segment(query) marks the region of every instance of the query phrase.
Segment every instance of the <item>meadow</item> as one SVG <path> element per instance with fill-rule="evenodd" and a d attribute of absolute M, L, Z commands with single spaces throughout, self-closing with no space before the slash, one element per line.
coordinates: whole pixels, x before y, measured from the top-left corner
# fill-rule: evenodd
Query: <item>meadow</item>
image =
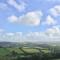
<path fill-rule="evenodd" d="M 0 60 L 60 60 L 60 46 L 56 46 L 45 44 L 38 44 L 40 45 L 32 44 L 30 47 L 30 44 L 26 44 L 25 46 L 24 44 L 20 46 L 19 44 L 20 47 L 14 47 L 8 46 L 10 47 L 2 46 L 4 47 L 0 46 Z M 14 46 L 14 45 L 13 44 L 13 46 Z"/>

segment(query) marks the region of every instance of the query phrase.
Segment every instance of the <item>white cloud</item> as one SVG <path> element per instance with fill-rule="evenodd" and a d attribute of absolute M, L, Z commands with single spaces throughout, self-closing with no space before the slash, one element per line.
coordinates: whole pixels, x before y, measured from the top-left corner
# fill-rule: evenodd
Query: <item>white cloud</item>
<path fill-rule="evenodd" d="M 52 25 L 57 24 L 57 22 L 54 18 L 49 15 L 45 18 L 47 19 L 43 22 L 43 24 Z"/>
<path fill-rule="evenodd" d="M 19 11 L 24 11 L 26 7 L 26 3 L 22 2 L 18 4 L 16 1 L 17 0 L 7 0 L 7 3 L 15 8 Z"/>
<path fill-rule="evenodd" d="M 60 29 L 59 28 L 54 26 L 54 27 L 47 30 L 48 32 L 53 33 L 59 33 L 60 31 Z"/>
<path fill-rule="evenodd" d="M 14 23 L 15 22 L 21 24 L 29 25 L 33 25 L 36 26 L 40 24 L 41 16 L 43 15 L 41 11 L 35 11 L 33 12 L 29 12 L 26 14 L 18 17 L 16 16 L 12 16 L 8 17 L 9 22 L 13 22 Z"/>
<path fill-rule="evenodd" d="M 0 41 L 4 41 L 13 42 L 21 42 L 22 41 L 21 37 L 22 39 L 22 32 L 14 32 L 16 33 L 10 32 L 0 32 Z"/>
<path fill-rule="evenodd" d="M 51 41 L 55 42 L 53 41 L 59 41 L 60 39 L 60 32 L 59 34 L 60 30 L 60 29 L 56 27 L 51 28 L 47 29 L 45 32 L 30 32 L 27 34 L 26 35 L 24 39 L 22 40 L 26 41 L 37 42 L 41 42 L 39 41 L 44 42 L 53 42 Z"/>
<path fill-rule="evenodd" d="M 11 23 L 16 22 L 17 22 L 18 18 L 18 17 L 13 15 L 9 17 L 8 18 L 9 22 L 13 22 Z"/>
<path fill-rule="evenodd" d="M 54 17 L 60 16 L 60 5 L 57 5 L 55 6 L 49 10 L 49 13 L 54 16 L 56 16 Z"/>
<path fill-rule="evenodd" d="M 47 16 L 46 20 L 46 24 L 51 25 L 52 24 L 56 24 L 56 21 L 54 20 L 55 19 L 50 16 Z"/>
<path fill-rule="evenodd" d="M 60 41 L 60 26 L 53 26 L 52 28 L 48 28 L 46 31 L 42 32 L 24 32 L 26 33 L 22 32 L 13 32 L 15 33 L 11 32 L 6 32 L 2 29 L 0 29 L 0 41 L 6 41 L 10 42 L 8 41 L 13 42 L 27 42 L 25 41 L 30 42 L 50 42 L 54 41 L 52 42 L 56 41 Z"/>
<path fill-rule="evenodd" d="M 13 34 L 15 33 L 6 33 L 6 35 L 11 36 L 15 35 Z"/>
<path fill-rule="evenodd" d="M 4 29 L 0 29 L 0 33 L 5 31 L 4 30 Z"/>
<path fill-rule="evenodd" d="M 59 37 L 60 35 L 60 28 L 57 26 L 53 26 L 53 27 L 46 30 L 46 32 L 50 37 L 55 38 Z"/>
<path fill-rule="evenodd" d="M 44 32 L 27 32 L 29 33 L 20 32 L 10 33 L 12 32 L 6 33 L 7 32 L 2 33 L 4 32 L 0 33 L 0 41 L 4 41 L 17 42 L 22 42 L 26 41 L 31 42 L 47 42 L 56 41 L 60 41 L 60 28 L 56 26 L 53 27 L 48 29 Z"/>

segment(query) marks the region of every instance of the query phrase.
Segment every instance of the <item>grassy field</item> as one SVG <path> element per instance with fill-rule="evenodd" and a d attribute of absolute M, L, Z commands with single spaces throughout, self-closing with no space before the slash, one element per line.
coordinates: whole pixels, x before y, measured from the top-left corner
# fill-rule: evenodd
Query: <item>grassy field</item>
<path fill-rule="evenodd" d="M 18 57 L 16 56 L 25 57 L 30 55 L 27 55 L 25 56 L 26 53 L 31 54 L 38 53 L 39 51 L 39 50 L 32 48 L 21 48 L 23 49 L 19 48 L 0 48 L 0 60 L 15 60 L 15 58 L 13 59 L 10 58 L 14 57 Z M 14 52 L 13 53 L 13 51 L 14 51 Z"/>
<path fill-rule="evenodd" d="M 33 48 L 22 48 L 22 50 L 19 48 L 0 48 L 0 56 L 4 56 L 12 52 L 12 51 L 16 51 L 15 52 L 20 54 L 24 54 L 24 52 L 29 53 L 37 53 L 41 52 L 37 49 Z M 48 53 L 51 51 L 44 49 L 46 50 L 42 50 L 43 52 Z"/>
<path fill-rule="evenodd" d="M 0 56 L 4 56 L 10 52 L 7 48 L 0 48 Z"/>
<path fill-rule="evenodd" d="M 39 50 L 34 48 L 22 48 L 25 52 L 30 53 L 39 53 Z"/>
<path fill-rule="evenodd" d="M 47 48 L 40 49 L 40 48 L 28 48 L 28 47 L 22 47 L 22 48 L 0 48 L 0 60 L 24 60 L 24 59 L 20 59 L 20 58 L 28 58 L 29 57 L 29 59 L 28 60 L 31 58 L 33 58 L 33 60 L 36 60 L 36 58 L 38 59 L 39 58 L 43 57 L 43 58 L 51 58 L 53 55 L 51 55 L 51 50 L 48 49 Z M 60 60 L 60 59 L 53 59 L 53 60 Z M 16 58 L 19 58 L 19 59 Z M 25 59 L 26 60 L 26 59 Z M 39 60 L 40 60 L 40 59 Z"/>

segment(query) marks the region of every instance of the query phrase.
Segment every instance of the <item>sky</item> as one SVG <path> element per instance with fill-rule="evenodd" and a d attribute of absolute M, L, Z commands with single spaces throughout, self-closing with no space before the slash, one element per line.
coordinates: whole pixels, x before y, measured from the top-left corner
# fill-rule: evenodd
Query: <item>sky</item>
<path fill-rule="evenodd" d="M 0 0 L 0 41 L 4 41 L 15 42 L 23 42 L 27 41 L 30 42 L 28 41 L 33 42 L 37 42 L 44 41 L 42 42 L 46 41 L 48 42 L 53 41 L 53 42 L 56 41 L 60 41 L 60 0 Z"/>

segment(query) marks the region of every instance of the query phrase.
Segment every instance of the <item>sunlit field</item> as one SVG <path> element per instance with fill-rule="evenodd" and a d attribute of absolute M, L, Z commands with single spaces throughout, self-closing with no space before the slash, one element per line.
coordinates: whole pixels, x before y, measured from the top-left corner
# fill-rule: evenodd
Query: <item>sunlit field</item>
<path fill-rule="evenodd" d="M 27 43 L 26 44 L 21 44 L 19 45 L 19 43 L 15 43 L 16 45 L 11 44 L 11 45 L 8 46 L 8 47 L 4 45 L 3 46 L 0 46 L 0 60 L 6 60 L 7 59 L 7 60 L 59 60 L 60 59 L 60 47 L 59 44 L 55 46 L 53 46 L 53 44 L 35 44 L 35 43 L 32 44 L 32 43 L 29 43 L 29 44 Z M 18 44 L 19 46 L 18 47 L 16 45 Z M 32 45 L 30 46 L 30 44 Z M 20 46 L 20 47 L 19 46 Z M 32 47 L 33 46 L 33 47 Z"/>

